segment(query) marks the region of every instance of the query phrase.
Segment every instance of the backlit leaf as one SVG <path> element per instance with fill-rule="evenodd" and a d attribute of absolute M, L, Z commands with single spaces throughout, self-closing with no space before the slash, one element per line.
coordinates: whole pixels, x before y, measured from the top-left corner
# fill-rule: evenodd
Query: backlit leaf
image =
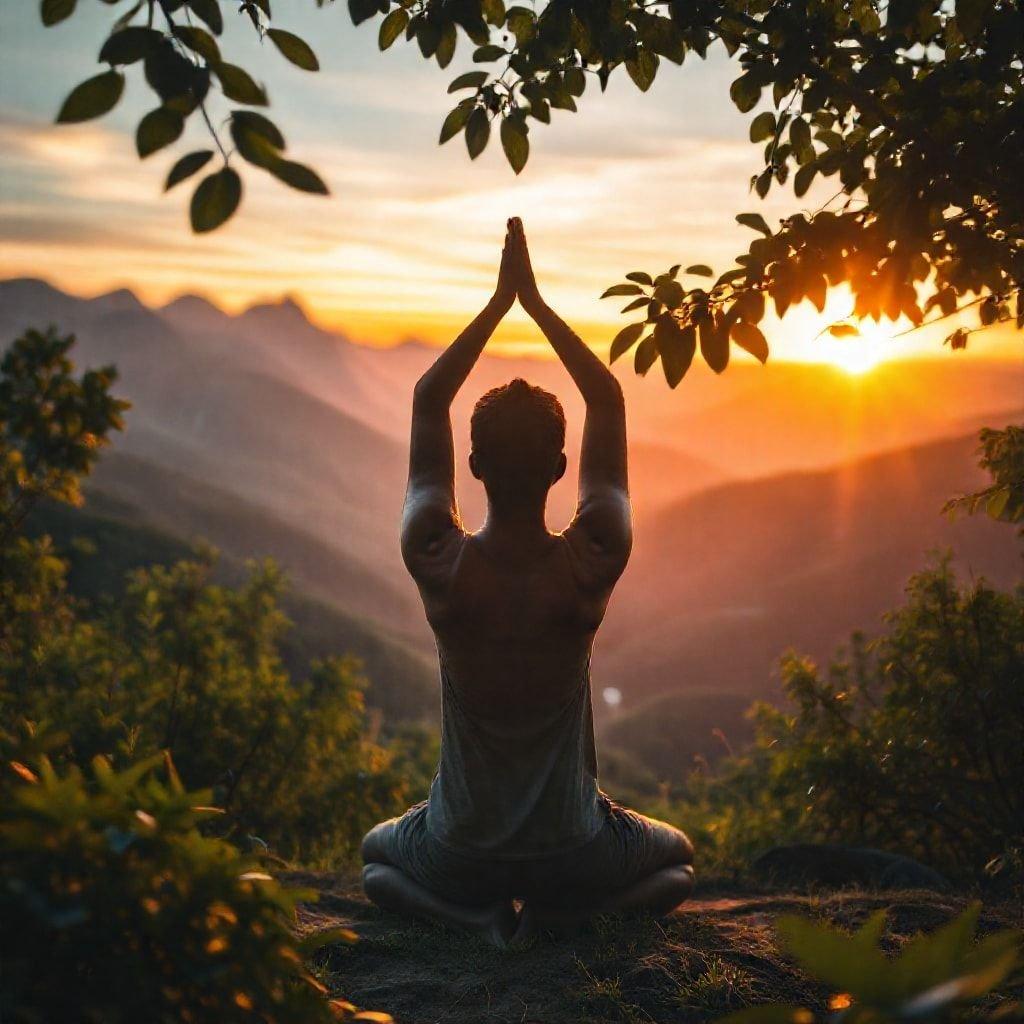
<path fill-rule="evenodd" d="M 266 33 L 282 55 L 293 64 L 304 70 L 316 72 L 319 68 L 319 62 L 314 52 L 306 42 L 296 35 L 281 29 L 269 28 Z"/>
<path fill-rule="evenodd" d="M 136 130 L 136 147 L 140 158 L 144 158 L 176 140 L 182 133 L 184 126 L 184 119 L 181 113 L 164 107 L 159 107 L 143 116 Z"/>
<path fill-rule="evenodd" d="M 87 80 L 75 87 L 65 100 L 56 119 L 58 123 L 78 123 L 98 117 L 110 111 L 117 103 L 123 93 L 124 85 L 124 77 L 119 71 L 110 70 Z"/>
<path fill-rule="evenodd" d="M 176 162 L 171 169 L 165 183 L 164 190 L 167 191 L 199 170 L 214 156 L 213 150 L 200 150 L 185 155 Z"/>
<path fill-rule="evenodd" d="M 219 171 L 209 175 L 198 185 L 191 202 L 190 214 L 193 231 L 200 233 L 212 231 L 228 220 L 236 211 L 240 201 L 242 189 L 241 180 L 233 168 L 225 167 Z"/>

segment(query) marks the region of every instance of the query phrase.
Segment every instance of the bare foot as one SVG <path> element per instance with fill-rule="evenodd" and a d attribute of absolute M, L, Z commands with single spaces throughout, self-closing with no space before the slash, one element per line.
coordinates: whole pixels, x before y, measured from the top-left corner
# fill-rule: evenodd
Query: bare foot
<path fill-rule="evenodd" d="M 512 901 L 497 904 L 481 912 L 478 920 L 471 929 L 492 946 L 502 949 L 508 948 L 518 929 L 520 920 Z"/>

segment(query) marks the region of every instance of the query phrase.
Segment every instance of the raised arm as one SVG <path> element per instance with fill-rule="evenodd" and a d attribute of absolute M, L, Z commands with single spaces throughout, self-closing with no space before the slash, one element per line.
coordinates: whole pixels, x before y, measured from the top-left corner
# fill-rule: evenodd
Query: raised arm
<path fill-rule="evenodd" d="M 627 466 L 625 412 L 621 386 L 601 360 L 542 299 L 534 276 L 522 223 L 518 218 L 512 218 L 510 234 L 518 293 L 522 306 L 537 323 L 583 396 L 586 407 L 580 466 L 578 512 L 568 532 L 582 537 L 588 553 L 596 557 L 597 577 L 603 582 L 617 580 L 628 559 L 632 541 Z"/>
<path fill-rule="evenodd" d="M 436 573 L 443 569 L 452 540 L 459 535 L 461 528 L 455 496 L 455 469 L 450 407 L 497 325 L 508 311 L 515 297 L 515 285 L 510 268 L 510 235 L 507 231 L 496 290 L 484 308 L 417 382 L 413 397 L 409 476 L 402 521 L 401 544 L 406 566 L 418 583 L 427 584 Z"/>

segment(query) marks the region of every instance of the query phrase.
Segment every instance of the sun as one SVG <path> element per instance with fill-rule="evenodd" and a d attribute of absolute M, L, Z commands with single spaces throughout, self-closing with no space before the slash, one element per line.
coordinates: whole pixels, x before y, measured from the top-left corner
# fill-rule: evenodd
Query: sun
<path fill-rule="evenodd" d="M 879 323 L 872 320 L 862 320 L 856 326 L 858 334 L 841 337 L 834 337 L 827 334 L 818 339 L 819 350 L 818 354 L 821 361 L 834 366 L 853 376 L 865 374 L 893 355 L 894 325 Z"/>

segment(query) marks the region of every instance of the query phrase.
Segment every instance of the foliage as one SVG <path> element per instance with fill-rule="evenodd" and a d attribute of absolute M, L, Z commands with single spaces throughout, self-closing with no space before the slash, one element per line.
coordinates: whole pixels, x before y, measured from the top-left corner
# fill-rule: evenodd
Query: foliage
<path fill-rule="evenodd" d="M 1016 523 L 1024 521 L 1024 427 L 1011 425 L 1002 430 L 983 428 L 980 433 L 980 464 L 993 476 L 993 483 L 988 487 L 972 494 L 960 496 L 947 502 L 942 511 L 952 514 L 962 510 L 972 515 L 983 508 L 994 519 Z"/>
<path fill-rule="evenodd" d="M 116 772 L 102 756 L 95 759 L 88 776 L 75 766 L 61 774 L 41 755 L 35 772 L 23 762 L 4 763 L 0 792 L 0 954 L 4 967 L 0 988 L 0 1016 L 24 1024 L 62 1020 L 116 1022 L 249 1021 L 313 1024 L 350 1016 L 342 1002 L 332 1003 L 302 960 L 324 942 L 349 941 L 355 937 L 338 929 L 300 942 L 294 931 L 295 902 L 312 894 L 280 887 L 257 860 L 243 856 L 229 843 L 202 835 L 197 826 L 217 811 L 209 806 L 210 792 L 186 792 L 168 759 L 160 772 L 160 756 Z"/>
<path fill-rule="evenodd" d="M 726 762 L 715 777 L 692 777 L 684 801 L 671 810 L 694 834 L 695 843 L 723 865 L 746 863 L 756 853 L 780 842 L 819 841 L 875 846 L 914 857 L 958 877 L 979 879 L 987 873 L 1010 873 L 1024 848 L 1024 794 L 1019 787 L 1020 737 L 1024 731 L 1024 587 L 1002 594 L 981 581 L 960 587 L 945 560 L 910 579 L 907 604 L 887 616 L 887 631 L 870 645 L 855 635 L 849 654 L 836 659 L 824 675 L 810 660 L 789 653 L 782 661 L 782 683 L 791 706 L 783 711 L 762 703 L 755 708 L 757 738 L 752 751 Z"/>
<path fill-rule="evenodd" d="M 216 559 L 211 551 L 201 551 L 196 558 L 134 570 L 116 600 L 91 607 L 71 597 L 67 587 L 68 565 L 46 536 L 29 539 L 13 532 L 18 518 L 0 547 L 0 751 L 15 742 L 9 728 L 20 720 L 41 723 L 67 737 L 58 754 L 82 766 L 102 754 L 121 764 L 168 749 L 188 787 L 215 786 L 226 829 L 250 842 L 271 842 L 284 855 L 312 857 L 351 855 L 372 823 L 400 809 L 423 781 L 422 738 L 411 736 L 391 750 L 369 737 L 363 702 L 364 682 L 352 658 L 311 659 L 304 675 L 291 675 L 280 653 L 288 621 L 278 606 L 285 580 L 273 563 L 251 564 L 248 578 L 237 588 L 215 585 L 210 578 Z M 126 405 L 111 396 L 112 369 L 75 376 L 67 353 L 73 339 L 28 332 L 0 364 L 0 435 L 11 474 L 4 481 L 6 506 L 23 510 L 30 499 L 80 500 L 80 479 L 94 464 L 98 443 L 120 425 L 119 413 Z"/>
<path fill-rule="evenodd" d="M 73 335 L 61 336 L 52 328 L 45 332 L 29 330 L 11 344 L 0 362 L 0 543 L 10 538 L 39 499 L 45 497 L 74 504 L 81 504 L 80 479 L 89 473 L 111 432 L 123 428 L 122 414 L 130 404 L 109 394 L 117 375 L 112 366 L 86 372 L 79 380 L 73 376 L 73 366 L 67 354 L 75 340 Z"/>
<path fill-rule="evenodd" d="M 830 1014 L 822 1018 L 805 1008 L 783 1005 L 763 1006 L 734 1013 L 724 1019 L 723 1024 L 811 1024 L 820 1019 L 851 1024 L 884 1024 L 903 1021 L 946 1022 L 957 1007 L 978 1000 L 994 990 L 1021 964 L 1019 932 L 1008 930 L 988 935 L 976 944 L 974 939 L 980 907 L 977 903 L 947 925 L 908 941 L 895 959 L 888 959 L 879 948 L 886 917 L 884 910 L 873 914 L 852 936 L 798 916 L 784 916 L 775 922 L 783 946 L 808 974 L 829 986 L 836 993 L 829 1002 Z"/>
<path fill-rule="evenodd" d="M 774 230 L 757 212 L 736 217 L 758 235 L 732 267 L 707 286 L 683 286 L 677 267 L 655 277 L 637 270 L 604 294 L 632 296 L 625 310 L 644 309 L 645 319 L 618 333 L 613 356 L 636 346 L 635 367 L 642 374 L 660 357 L 670 386 L 683 379 L 699 342 L 703 358 L 718 373 L 726 367 L 732 341 L 764 361 L 769 349 L 758 326 L 769 298 L 779 315 L 805 298 L 823 310 L 827 287 L 846 281 L 853 292 L 855 317 L 905 317 L 916 326 L 934 309 L 938 320 L 977 305 L 981 327 L 1012 320 L 1024 327 L 1024 200 L 1018 184 L 1024 160 L 1023 12 L 1013 0 L 919 0 L 792 3 L 767 0 L 663 0 L 553 0 L 542 6 L 508 6 L 501 0 L 347 0 L 355 24 L 380 17 L 377 44 L 385 50 L 404 37 L 444 69 L 453 59 L 460 31 L 472 42 L 476 69 L 456 76 L 448 91 L 467 93 L 443 121 L 441 143 L 462 133 L 472 159 L 486 148 L 496 119 L 504 152 L 517 174 L 527 164 L 531 122 L 550 123 L 553 110 L 575 111 L 592 75 L 602 88 L 620 67 L 642 92 L 650 88 L 664 60 L 677 64 L 718 44 L 741 66 L 729 96 L 742 113 L 762 106 L 750 125 L 750 142 L 764 147 L 764 168 L 750 183 L 759 196 L 791 179 L 797 198 L 807 193 L 816 176 L 838 178 L 833 198 L 816 211 L 795 213 Z M 121 95 L 123 65 L 143 60 L 148 83 L 163 102 L 138 138 L 140 155 L 178 138 L 182 118 L 205 106 L 211 82 L 237 104 L 266 105 L 266 94 L 245 71 L 222 60 L 216 39 L 224 26 L 217 0 L 144 0 L 119 17 L 99 57 L 112 68 L 73 91 L 60 118 L 75 120 L 104 113 Z M 256 112 L 235 110 L 231 116 L 231 136 L 242 158 L 300 189 L 326 191 L 313 171 L 285 160 L 280 130 Z M 234 212 L 242 190 L 219 139 L 225 167 L 204 179 L 193 201 L 193 228 L 210 231 Z M 294 64 L 315 71 L 316 58 L 302 41 L 270 26 L 269 1 L 245 0 L 238 9 Z M 184 156 L 170 173 L 168 187 L 200 169 L 213 154 L 208 150 Z M 43 24 L 54 24 L 73 13 L 75 0 L 42 0 Z M 970 330 L 960 325 L 946 338 L 953 348 L 965 347 Z M 830 328 L 839 337 L 858 333 L 852 323 Z M 711 268 L 695 264 L 689 272 L 713 278 Z"/>

